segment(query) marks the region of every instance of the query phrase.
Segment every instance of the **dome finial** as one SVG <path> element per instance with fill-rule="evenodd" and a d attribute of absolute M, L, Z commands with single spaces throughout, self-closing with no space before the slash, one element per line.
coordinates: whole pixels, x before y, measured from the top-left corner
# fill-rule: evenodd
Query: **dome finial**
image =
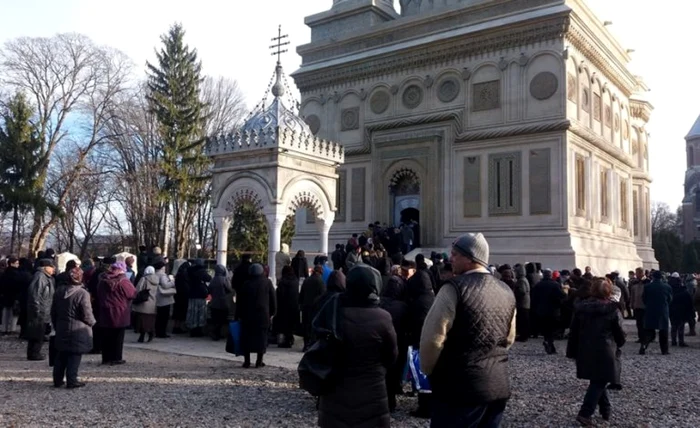
<path fill-rule="evenodd" d="M 289 35 L 282 35 L 281 25 L 278 26 L 278 36 L 271 39 L 275 44 L 271 45 L 269 49 L 274 49 L 272 55 L 277 56 L 276 75 L 276 81 L 272 89 L 272 94 L 278 98 L 285 94 L 285 89 L 282 80 L 283 69 L 281 63 L 281 54 L 287 52 L 287 49 L 281 49 L 285 46 L 289 45 L 291 43 L 287 39 Z"/>

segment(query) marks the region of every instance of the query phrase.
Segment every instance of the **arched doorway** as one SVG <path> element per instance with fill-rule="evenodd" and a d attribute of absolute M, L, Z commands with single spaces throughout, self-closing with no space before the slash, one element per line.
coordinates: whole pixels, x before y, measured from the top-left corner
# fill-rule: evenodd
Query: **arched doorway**
<path fill-rule="evenodd" d="M 391 199 L 391 217 L 395 226 L 399 226 L 403 224 L 413 225 L 415 238 L 414 247 L 420 246 L 420 214 L 421 206 L 420 183 L 418 176 L 412 169 L 404 168 L 395 172 L 391 180 L 389 188 Z"/>

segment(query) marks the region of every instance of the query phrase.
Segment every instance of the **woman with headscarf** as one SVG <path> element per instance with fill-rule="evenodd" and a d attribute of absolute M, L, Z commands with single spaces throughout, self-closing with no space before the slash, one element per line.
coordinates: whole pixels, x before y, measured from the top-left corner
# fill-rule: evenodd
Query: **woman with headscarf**
<path fill-rule="evenodd" d="M 391 419 L 385 378 L 388 370 L 397 358 L 397 340 L 390 314 L 379 307 L 380 299 L 378 295 L 381 284 L 381 275 L 377 270 L 365 265 L 360 265 L 351 269 L 347 275 L 346 291 L 339 296 L 337 319 L 338 331 L 342 341 L 339 360 L 333 370 L 337 375 L 332 391 L 320 397 L 318 425 L 323 428 L 336 427 L 358 427 L 385 428 L 390 426 Z M 332 310 L 327 304 L 319 315 L 319 320 L 326 320 L 325 312 Z"/>
<path fill-rule="evenodd" d="M 299 250 L 291 262 L 291 265 L 294 271 L 295 276 L 301 281 L 309 277 L 309 273 L 308 264 L 305 254 L 304 250 Z"/>
<path fill-rule="evenodd" d="M 209 294 L 208 284 L 213 280 L 207 272 L 203 259 L 198 259 L 193 266 L 189 267 L 188 274 L 189 296 L 186 325 L 190 332 L 190 337 L 203 337 L 203 329 L 207 323 L 207 306 L 206 299 Z"/>
<path fill-rule="evenodd" d="M 56 335 L 54 341 L 58 354 L 53 369 L 53 376 L 54 386 L 58 388 L 67 383 L 67 388 L 79 388 L 86 385 L 78 380 L 78 372 L 82 355 L 91 351 L 93 344 L 92 326 L 97 322 L 93 315 L 90 293 L 82 286 L 83 272 L 79 267 L 74 267 L 69 273 L 70 283 L 58 288 L 54 296 L 51 311 L 51 317 Z"/>
<path fill-rule="evenodd" d="M 299 286 L 298 281 L 291 266 L 284 266 L 281 271 L 281 279 L 277 286 L 276 292 L 277 306 L 277 312 L 273 320 L 273 330 L 278 336 L 278 347 L 283 348 L 291 348 L 294 343 L 294 333 L 298 327 L 300 322 L 299 299 Z"/>
<path fill-rule="evenodd" d="M 317 308 L 316 304 L 319 298 L 325 293 L 326 289 L 322 276 L 323 272 L 322 266 L 318 265 L 314 267 L 313 274 L 304 281 L 301 287 L 299 298 L 299 303 L 302 315 L 302 321 L 304 337 L 304 352 L 312 345 L 313 340 L 312 321 L 315 316 Z"/>
<path fill-rule="evenodd" d="M 124 335 L 125 329 L 130 325 L 130 304 L 137 294 L 136 289 L 126 275 L 126 264 L 122 262 L 112 263 L 110 270 L 102 275 L 97 287 L 97 297 L 100 307 L 99 315 L 102 332 L 102 364 L 120 365 L 125 363 L 122 357 Z"/>
<path fill-rule="evenodd" d="M 167 338 L 171 337 L 167 333 L 168 322 L 170 318 L 171 308 L 175 302 L 175 296 L 177 292 L 174 279 L 171 275 L 166 274 L 165 269 L 166 264 L 164 260 L 159 260 L 154 262 L 152 267 L 155 271 L 155 275 L 158 279 L 158 287 L 156 295 L 156 307 L 155 334 L 157 338 Z"/>
<path fill-rule="evenodd" d="M 187 319 L 187 314 L 189 302 L 189 284 L 188 271 L 191 266 L 189 262 L 185 261 L 178 269 L 175 278 L 175 283 L 176 293 L 174 297 L 174 305 L 172 318 L 174 322 L 172 334 L 181 334 L 185 332 L 183 327 Z"/>
<path fill-rule="evenodd" d="M 143 290 L 148 290 L 148 299 L 144 302 L 137 304 L 133 304 L 132 310 L 136 315 L 135 328 L 140 335 L 138 339 L 138 343 L 143 343 L 146 334 L 148 334 L 148 342 L 152 341 L 154 336 L 157 310 L 156 303 L 156 295 L 159 283 L 159 279 L 155 273 L 154 267 L 148 266 L 145 270 L 137 285 L 137 293 Z"/>
<path fill-rule="evenodd" d="M 222 328 L 228 325 L 228 312 L 227 295 L 233 291 L 230 281 L 228 277 L 228 272 L 225 266 L 220 264 L 215 267 L 215 275 L 208 287 L 211 294 L 211 299 L 209 306 L 211 310 L 212 326 L 211 336 L 214 341 L 220 340 Z"/>
<path fill-rule="evenodd" d="M 268 334 L 271 318 L 276 313 L 276 297 L 274 287 L 270 279 L 264 276 L 264 267 L 259 264 L 253 264 L 250 268 L 249 279 L 242 287 L 238 296 L 237 309 L 237 315 L 241 323 L 241 343 L 244 356 L 243 368 L 251 368 L 250 353 L 257 353 L 255 368 L 264 367 L 263 357 L 266 351 L 268 342 Z"/>

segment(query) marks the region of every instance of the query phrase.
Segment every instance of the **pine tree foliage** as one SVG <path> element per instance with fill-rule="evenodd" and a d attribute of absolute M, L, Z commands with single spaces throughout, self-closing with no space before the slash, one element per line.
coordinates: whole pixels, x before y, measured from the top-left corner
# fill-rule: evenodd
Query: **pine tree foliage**
<path fill-rule="evenodd" d="M 206 196 L 202 190 L 206 185 L 209 160 L 204 153 L 204 130 L 206 105 L 201 101 L 200 90 L 203 80 L 201 76 L 201 64 L 198 60 L 196 51 L 184 43 L 185 32 L 181 24 L 175 24 L 161 39 L 163 47 L 156 52 L 157 64 L 148 64 L 148 99 L 151 111 L 156 117 L 162 142 L 162 155 L 159 167 L 162 181 L 161 196 L 166 202 L 172 204 L 175 230 L 175 249 L 178 257 L 183 257 L 187 249 L 189 233 L 198 208 L 203 202 L 202 198 Z"/>
<path fill-rule="evenodd" d="M 38 178 L 49 162 L 48 154 L 42 151 L 42 141 L 39 137 L 36 127 L 32 123 L 34 112 L 30 104 L 22 93 L 18 93 L 10 99 L 5 110 L 2 115 L 2 125 L 0 129 L 0 184 L 0 196 L 2 200 L 2 211 L 13 213 L 13 220 L 11 250 L 15 252 L 15 244 L 20 213 L 26 212 L 30 210 L 41 213 L 49 206 L 43 196 L 43 190 Z"/>

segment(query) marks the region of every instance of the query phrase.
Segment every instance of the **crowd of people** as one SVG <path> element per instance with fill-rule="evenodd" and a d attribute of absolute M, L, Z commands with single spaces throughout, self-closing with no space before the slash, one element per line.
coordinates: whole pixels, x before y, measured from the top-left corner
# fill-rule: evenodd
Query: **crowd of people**
<path fill-rule="evenodd" d="M 658 338 L 661 354 L 669 354 L 669 345 L 685 347 L 685 326 L 695 336 L 696 309 L 700 309 L 700 293 L 696 276 L 638 269 L 624 278 L 617 271 L 597 278 L 591 268 L 555 271 L 534 263 L 496 266 L 489 263 L 489 245 L 482 234 L 464 234 L 453 243 L 450 253 L 417 254 L 412 261 L 403 256 L 414 242 L 397 241 L 402 229 L 392 232 L 375 224 L 365 233 L 337 246 L 333 254 L 317 256 L 311 265 L 302 250 L 292 258 L 286 246 L 277 256 L 276 288 L 266 267 L 245 256 L 232 271 L 218 264 L 211 277 L 203 260 L 174 262 L 169 276 L 169 262 L 156 247 L 120 262 L 111 256 L 98 261 L 69 262 L 63 273 L 57 274 L 53 251 L 42 252 L 36 260 L 5 258 L 0 283 L 4 334 L 13 334 L 18 319 L 21 337 L 27 341 L 27 360 L 44 361 L 43 344 L 49 342 L 49 362 L 54 372 L 54 387 L 82 388 L 78 373 L 82 354 L 99 352 L 105 365 L 125 364 L 122 351 L 125 330 L 131 328 L 139 334 L 139 343 L 168 338 L 171 319 L 172 333 L 226 340 L 230 352 L 229 321 L 240 321 L 240 346 L 245 368 L 253 367 L 250 354 L 256 353 L 255 368 L 265 367 L 264 356 L 271 342 L 282 348 L 292 348 L 296 336 L 303 336 L 305 353 L 314 351 L 314 345 L 325 341 L 331 323 L 341 339 L 338 358 L 333 359 L 333 387 L 318 397 L 319 426 L 389 426 L 390 415 L 397 407 L 396 395 L 403 394 L 408 366 L 417 400 L 414 417 L 431 418 L 431 427 L 470 426 L 499 426 L 510 395 L 507 352 L 513 343 L 543 337 L 544 354 L 557 354 L 556 340 L 567 340 L 566 356 L 576 360 L 576 376 L 590 382 L 577 418 L 583 426 L 591 426 L 596 409 L 608 421 L 613 410 L 607 391 L 622 388 L 620 358 L 626 339 L 622 326 L 623 318 L 636 319 L 640 355 Z M 417 382 L 423 376 L 430 386 Z"/>

